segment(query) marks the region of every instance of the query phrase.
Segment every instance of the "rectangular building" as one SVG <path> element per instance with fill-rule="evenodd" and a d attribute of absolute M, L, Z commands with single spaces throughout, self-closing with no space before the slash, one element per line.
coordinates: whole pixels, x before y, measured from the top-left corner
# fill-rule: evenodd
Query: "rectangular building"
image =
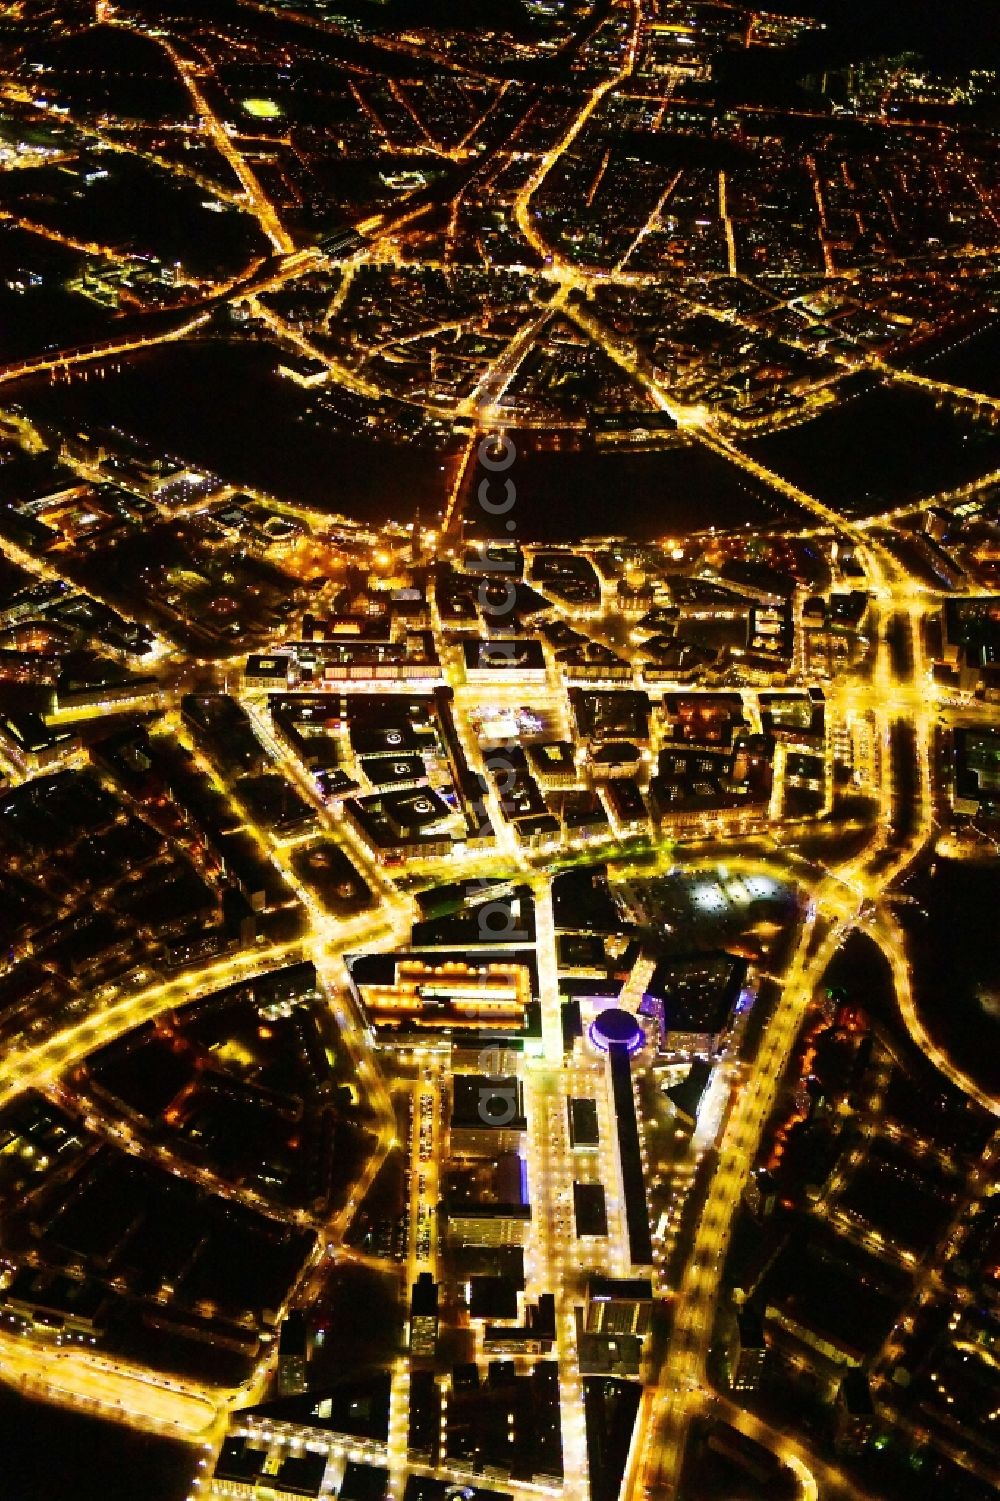
<path fill-rule="evenodd" d="M 618 1170 L 620 1199 L 624 1204 L 631 1265 L 636 1268 L 652 1267 L 653 1252 L 638 1123 L 634 1099 L 630 1057 L 624 1048 L 614 1047 L 609 1052 L 608 1066 L 610 1074 L 616 1127 L 616 1163 Z"/>
<path fill-rule="evenodd" d="M 447 1237 L 450 1243 L 472 1246 L 497 1246 L 524 1245 L 528 1237 L 532 1215 L 531 1207 L 527 1204 L 480 1204 L 449 1205 L 446 1214 Z"/>
<path fill-rule="evenodd" d="M 597 1103 L 595 1099 L 574 1097 L 568 1100 L 569 1135 L 571 1148 L 575 1150 L 597 1149 L 600 1140 Z"/>
<path fill-rule="evenodd" d="M 643 1277 L 622 1279 L 593 1274 L 588 1278 L 584 1316 L 585 1327 L 588 1332 L 596 1333 L 645 1335 L 649 1332 L 653 1306 L 653 1291 L 651 1279 Z"/>
<path fill-rule="evenodd" d="M 419 1358 L 433 1358 L 437 1348 L 439 1288 L 430 1272 L 421 1272 L 412 1288 L 410 1310 L 410 1353 Z"/>
<path fill-rule="evenodd" d="M 490 1155 L 519 1152 L 527 1125 L 524 1109 L 523 1083 L 515 1076 L 489 1076 L 481 1074 L 458 1074 L 453 1077 L 453 1099 L 450 1143 L 453 1152 Z"/>

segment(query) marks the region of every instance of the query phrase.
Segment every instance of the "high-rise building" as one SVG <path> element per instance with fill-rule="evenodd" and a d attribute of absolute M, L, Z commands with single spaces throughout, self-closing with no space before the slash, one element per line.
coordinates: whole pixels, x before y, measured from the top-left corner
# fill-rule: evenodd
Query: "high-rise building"
<path fill-rule="evenodd" d="M 439 1290 L 430 1272 L 425 1271 L 420 1273 L 412 1288 L 410 1310 L 410 1350 L 412 1355 L 421 1358 L 432 1358 L 436 1352 L 438 1329 L 438 1312 Z"/>
<path fill-rule="evenodd" d="M 746 1304 L 737 1313 L 726 1349 L 726 1363 L 729 1386 L 732 1390 L 753 1391 L 760 1389 L 767 1364 L 767 1352 L 762 1321 L 756 1309 Z"/>
<path fill-rule="evenodd" d="M 303 1394 L 307 1389 L 308 1355 L 308 1330 L 304 1313 L 292 1312 L 284 1320 L 280 1329 L 277 1375 L 278 1394 L 282 1397 Z"/>
<path fill-rule="evenodd" d="M 877 1420 L 868 1377 L 863 1371 L 853 1370 L 846 1373 L 841 1382 L 835 1406 L 835 1446 L 839 1452 L 847 1454 L 859 1454 L 865 1449 L 874 1435 Z"/>

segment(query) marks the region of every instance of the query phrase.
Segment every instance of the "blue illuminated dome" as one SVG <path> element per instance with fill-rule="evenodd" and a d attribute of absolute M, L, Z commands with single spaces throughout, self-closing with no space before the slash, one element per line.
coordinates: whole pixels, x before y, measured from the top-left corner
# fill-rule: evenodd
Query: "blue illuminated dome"
<path fill-rule="evenodd" d="M 603 1052 L 608 1052 L 613 1045 L 623 1047 L 632 1055 L 644 1044 L 645 1034 L 635 1017 L 629 1012 L 621 1008 L 608 1008 L 600 1013 L 590 1026 L 589 1035 L 594 1046 Z"/>

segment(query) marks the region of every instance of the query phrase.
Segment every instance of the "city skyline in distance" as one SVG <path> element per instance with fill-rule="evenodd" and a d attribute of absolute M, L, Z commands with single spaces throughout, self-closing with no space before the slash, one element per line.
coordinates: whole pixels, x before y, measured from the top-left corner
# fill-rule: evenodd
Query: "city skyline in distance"
<path fill-rule="evenodd" d="M 997 1490 L 997 907 L 1000 804 L 997 44 L 986 8 L 688 0 L 272 0 L 17 0 L 0 14 L 0 1033 L 0 1412 L 12 1495 L 190 1499 L 341 1496 L 342 1501 L 733 1501 L 734 1497 L 981 1499 Z"/>

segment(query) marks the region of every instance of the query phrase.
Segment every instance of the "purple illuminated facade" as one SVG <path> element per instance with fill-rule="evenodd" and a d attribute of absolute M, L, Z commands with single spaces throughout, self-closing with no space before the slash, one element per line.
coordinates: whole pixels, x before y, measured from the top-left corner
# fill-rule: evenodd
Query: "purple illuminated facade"
<path fill-rule="evenodd" d="M 589 1036 L 592 1043 L 600 1051 L 608 1053 L 612 1046 L 624 1047 L 631 1056 L 645 1043 L 645 1033 L 634 1016 L 623 1008 L 608 1008 L 600 1013 L 590 1025 Z"/>

